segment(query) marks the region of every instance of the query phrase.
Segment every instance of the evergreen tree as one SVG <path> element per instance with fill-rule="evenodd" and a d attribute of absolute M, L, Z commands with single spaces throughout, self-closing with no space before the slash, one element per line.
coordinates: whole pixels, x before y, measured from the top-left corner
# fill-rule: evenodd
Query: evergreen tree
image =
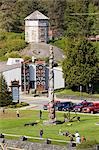
<path fill-rule="evenodd" d="M 87 18 L 87 23 L 86 27 L 88 32 L 88 35 L 98 35 L 99 33 L 99 13 L 98 15 L 99 12 L 98 7 L 96 7 L 93 3 L 93 1 L 91 4 L 91 1 L 88 7 L 88 12 L 89 14 Z"/>
<path fill-rule="evenodd" d="M 1 75 L 0 78 L 0 106 L 4 106 L 9 105 L 12 101 L 11 94 L 9 93 L 7 84 L 3 75 Z"/>
<path fill-rule="evenodd" d="M 47 10 L 45 9 L 44 8 L 44 7 L 41 2 L 34 0 L 28 0 L 30 1 L 26 0 L 2 0 L 0 3 L 0 28 L 5 30 L 8 31 L 20 32 L 24 31 L 24 18 L 28 15 L 32 13 L 33 11 L 38 10 L 40 11 L 41 9 L 41 12 L 45 12 Z"/>
<path fill-rule="evenodd" d="M 96 50 L 95 48 L 88 40 L 84 39 L 78 39 L 80 40 L 73 42 L 75 41 L 70 41 L 70 39 L 69 38 L 69 42 L 67 47 L 65 51 L 66 56 L 63 62 L 63 67 L 64 77 L 66 80 L 66 84 L 70 87 L 74 87 L 72 86 L 79 87 L 81 85 L 86 87 L 86 86 L 90 84 L 90 83 L 93 84 L 96 82 L 96 77 L 99 72 L 98 60 L 96 54 Z"/>
<path fill-rule="evenodd" d="M 52 29 L 55 33 L 56 38 L 57 37 L 62 35 L 63 33 L 64 19 L 64 12 L 66 8 L 66 0 L 60 0 L 62 1 L 58 0 L 51 0 L 53 1 L 49 1 L 49 5 L 48 9 L 49 7 L 48 11 L 48 15 L 50 19 L 50 24 Z"/>
<path fill-rule="evenodd" d="M 0 28 L 1 28 L 7 31 L 12 31 L 14 24 L 14 22 L 13 15 L 16 2 L 16 0 L 2 0 L 0 4 Z"/>
<path fill-rule="evenodd" d="M 74 1 L 67 1 L 67 5 L 64 15 L 64 28 L 66 36 L 72 37 L 72 38 L 80 36 L 86 36 L 86 37 L 93 34 L 99 34 L 98 25 L 98 20 L 99 22 L 98 18 L 99 14 L 97 13 L 99 13 L 98 8 L 92 1 L 93 0 L 76 0 Z"/>

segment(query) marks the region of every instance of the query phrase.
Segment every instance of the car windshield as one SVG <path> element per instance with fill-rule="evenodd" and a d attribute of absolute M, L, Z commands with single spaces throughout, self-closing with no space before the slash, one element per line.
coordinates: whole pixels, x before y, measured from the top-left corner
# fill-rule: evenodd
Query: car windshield
<path fill-rule="evenodd" d="M 93 106 L 93 103 L 89 103 L 88 106 Z"/>
<path fill-rule="evenodd" d="M 81 103 L 77 104 L 77 106 L 84 106 L 82 105 L 84 104 Z"/>
<path fill-rule="evenodd" d="M 58 108 L 60 106 L 66 106 L 71 104 L 68 102 L 65 103 L 59 103 L 57 104 Z"/>

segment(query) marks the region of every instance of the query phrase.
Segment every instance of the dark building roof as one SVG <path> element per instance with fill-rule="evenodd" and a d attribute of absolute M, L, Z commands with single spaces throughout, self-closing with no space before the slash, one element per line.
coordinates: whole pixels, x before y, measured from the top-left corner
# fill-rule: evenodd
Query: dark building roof
<path fill-rule="evenodd" d="M 48 20 L 49 18 L 41 13 L 42 12 L 36 11 L 34 12 L 25 18 L 25 20 Z"/>

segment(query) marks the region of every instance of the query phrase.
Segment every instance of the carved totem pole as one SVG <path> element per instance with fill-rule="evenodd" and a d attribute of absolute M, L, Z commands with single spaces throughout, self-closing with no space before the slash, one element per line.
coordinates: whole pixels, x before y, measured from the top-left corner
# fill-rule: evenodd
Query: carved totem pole
<path fill-rule="evenodd" d="M 55 121 L 55 112 L 54 99 L 54 73 L 53 69 L 54 59 L 53 47 L 51 45 L 50 50 L 49 63 L 49 92 L 48 90 L 49 94 L 49 101 L 50 99 L 49 106 L 49 116 L 50 120 Z"/>

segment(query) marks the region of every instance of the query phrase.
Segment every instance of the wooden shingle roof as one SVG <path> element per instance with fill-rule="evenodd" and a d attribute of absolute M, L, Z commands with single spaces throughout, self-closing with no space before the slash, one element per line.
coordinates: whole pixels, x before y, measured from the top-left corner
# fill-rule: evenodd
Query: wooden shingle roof
<path fill-rule="evenodd" d="M 25 20 L 49 20 L 49 18 L 48 17 L 44 15 L 40 12 L 38 10 L 34 12 L 25 18 Z"/>

